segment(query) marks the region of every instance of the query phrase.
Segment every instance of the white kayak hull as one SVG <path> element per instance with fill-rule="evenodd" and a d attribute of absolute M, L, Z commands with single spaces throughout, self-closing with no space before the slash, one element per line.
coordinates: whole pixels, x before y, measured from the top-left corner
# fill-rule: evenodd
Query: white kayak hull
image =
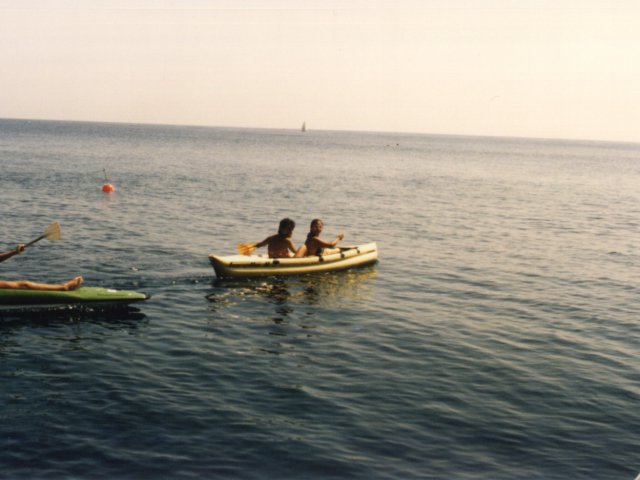
<path fill-rule="evenodd" d="M 241 255 L 225 256 L 208 255 L 218 278 L 262 277 L 281 275 L 295 275 L 336 271 L 375 263 L 378 257 L 376 242 L 348 247 L 341 247 L 326 254 L 296 258 L 271 258 L 264 256 L 245 256 Z"/>

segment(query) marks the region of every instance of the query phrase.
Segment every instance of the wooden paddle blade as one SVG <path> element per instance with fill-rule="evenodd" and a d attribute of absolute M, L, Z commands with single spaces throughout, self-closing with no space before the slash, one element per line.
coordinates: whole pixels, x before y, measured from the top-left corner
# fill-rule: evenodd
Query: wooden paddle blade
<path fill-rule="evenodd" d="M 54 222 L 48 226 L 44 233 L 44 237 L 49 240 L 54 240 L 52 241 L 59 240 L 61 237 L 61 231 L 60 226 L 58 222 Z"/>
<path fill-rule="evenodd" d="M 242 244 L 238 244 L 237 247 L 237 251 L 242 255 L 249 255 L 256 250 L 257 246 L 256 245 L 258 244 L 254 243 L 244 243 Z"/>

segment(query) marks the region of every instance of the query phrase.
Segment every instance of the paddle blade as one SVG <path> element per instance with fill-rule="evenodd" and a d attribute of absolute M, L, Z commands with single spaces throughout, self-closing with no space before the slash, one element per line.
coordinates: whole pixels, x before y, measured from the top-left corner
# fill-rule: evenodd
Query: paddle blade
<path fill-rule="evenodd" d="M 255 251 L 257 247 L 256 248 L 257 243 L 245 243 L 241 244 L 237 244 L 237 251 L 242 255 L 249 255 Z"/>
<path fill-rule="evenodd" d="M 45 238 L 49 240 L 59 240 L 61 237 L 61 231 L 60 226 L 58 222 L 54 222 L 47 227 L 44 233 L 44 238 Z"/>

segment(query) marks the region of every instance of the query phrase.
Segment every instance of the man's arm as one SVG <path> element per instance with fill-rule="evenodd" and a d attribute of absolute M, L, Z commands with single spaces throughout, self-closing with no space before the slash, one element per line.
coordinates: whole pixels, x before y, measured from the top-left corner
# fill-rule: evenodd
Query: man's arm
<path fill-rule="evenodd" d="M 0 262 L 2 262 L 12 257 L 13 256 L 18 254 L 24 251 L 25 247 L 23 244 L 19 244 L 16 248 L 15 250 L 8 252 L 4 253 L 0 253 Z"/>

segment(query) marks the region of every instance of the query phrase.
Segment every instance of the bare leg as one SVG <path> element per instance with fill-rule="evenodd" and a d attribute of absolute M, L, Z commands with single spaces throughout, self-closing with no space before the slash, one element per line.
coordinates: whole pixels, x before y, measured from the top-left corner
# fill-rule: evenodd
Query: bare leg
<path fill-rule="evenodd" d="M 77 288 L 83 281 L 83 277 L 79 276 L 71 280 L 60 284 L 51 284 L 32 282 L 27 280 L 13 281 L 0 281 L 0 288 L 19 289 L 44 290 L 51 291 L 68 291 Z"/>

